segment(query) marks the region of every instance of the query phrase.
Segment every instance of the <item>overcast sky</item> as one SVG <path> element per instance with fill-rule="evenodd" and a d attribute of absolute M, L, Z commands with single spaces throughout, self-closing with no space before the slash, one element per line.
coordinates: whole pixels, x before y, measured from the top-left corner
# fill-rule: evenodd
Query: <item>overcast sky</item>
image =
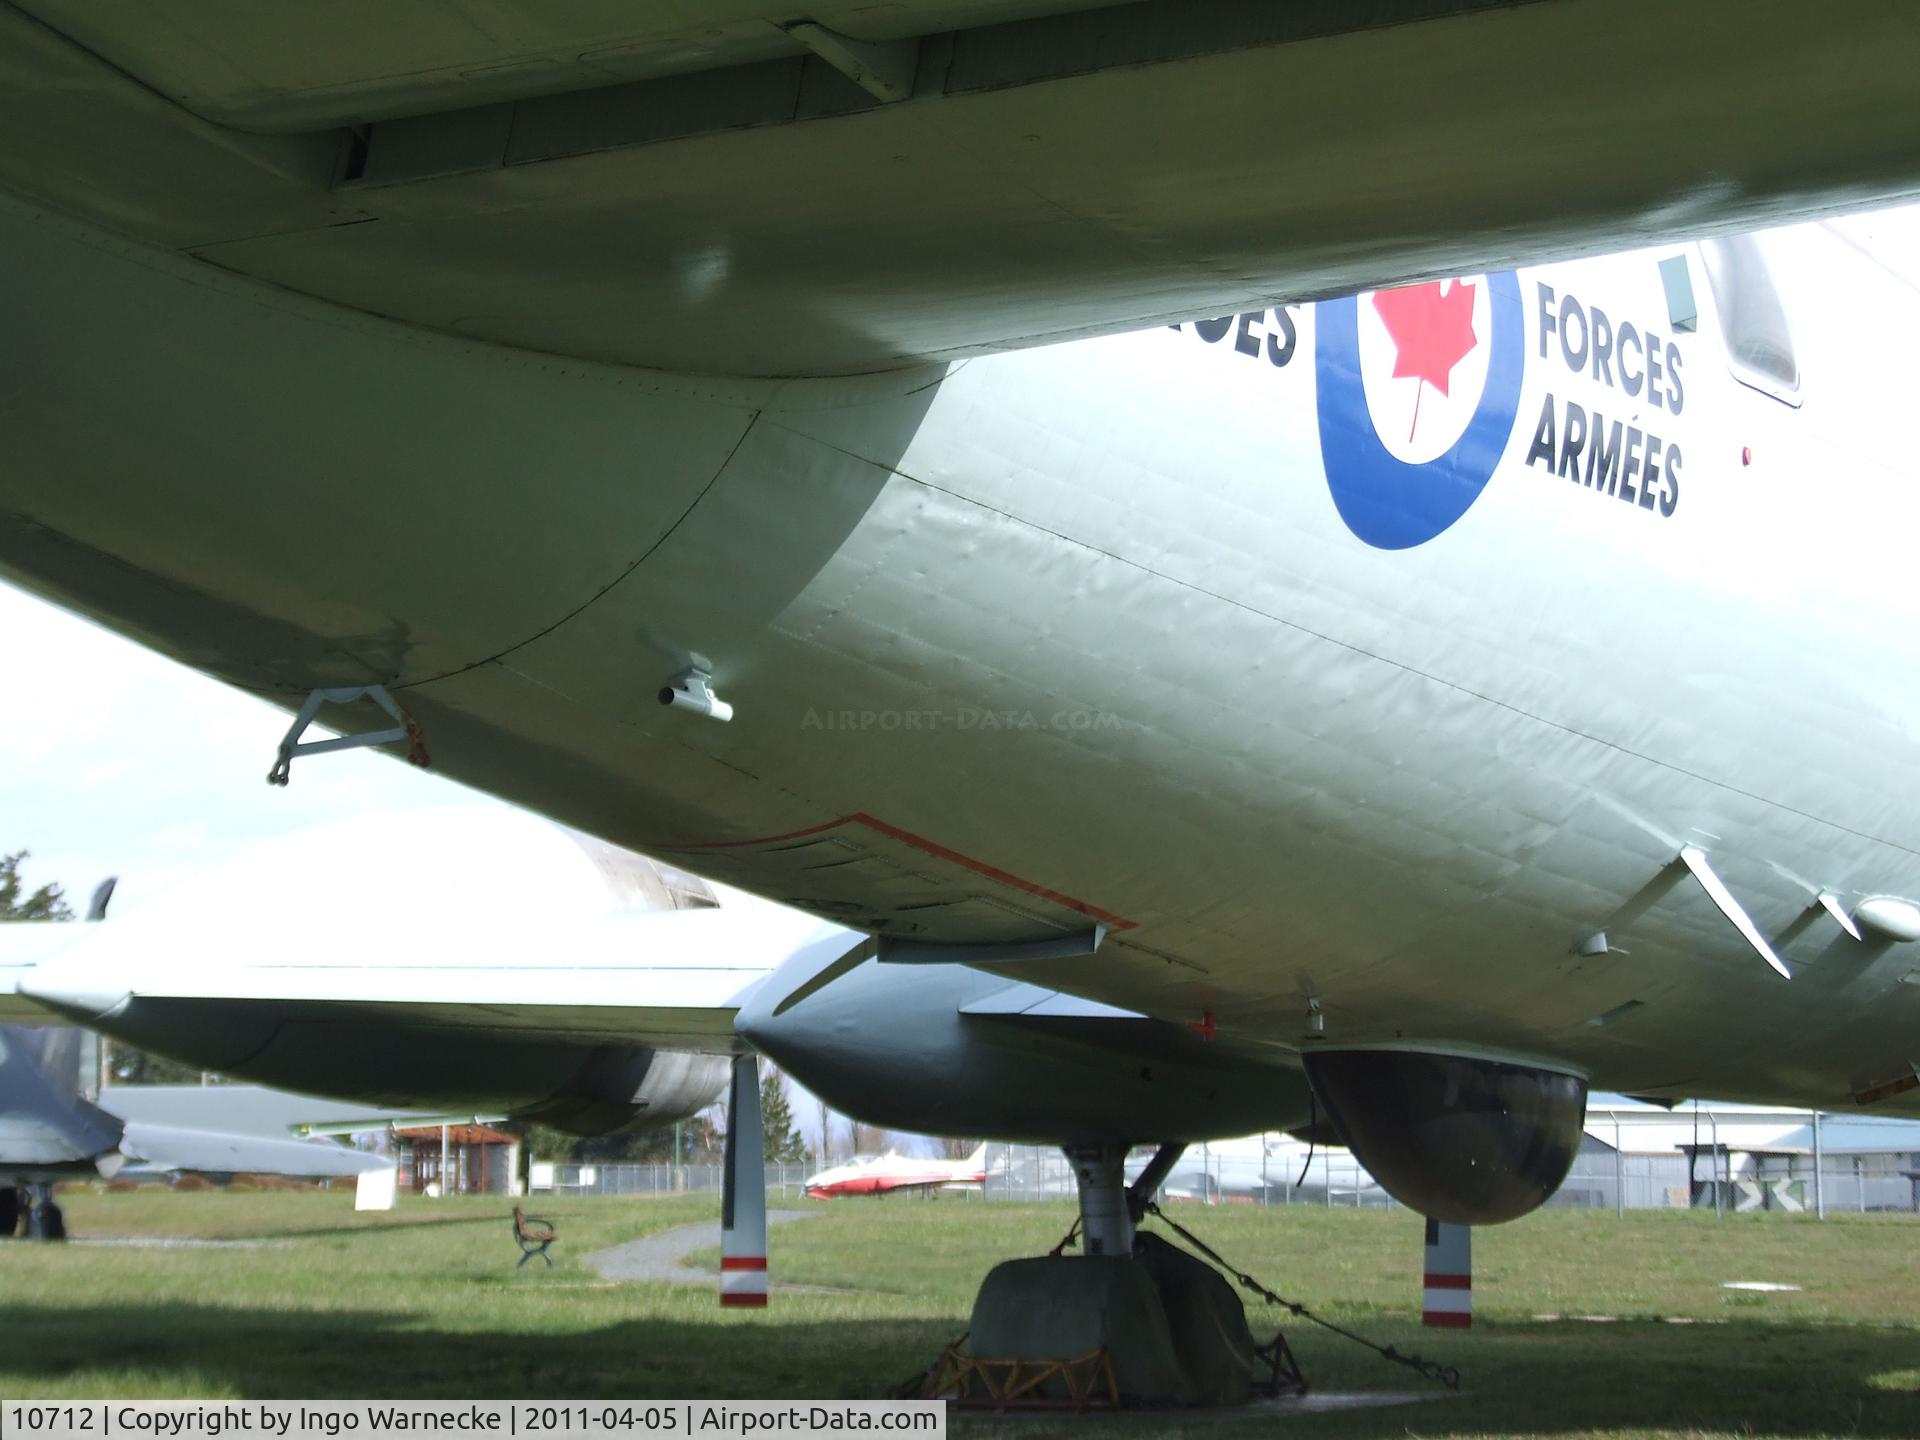
<path fill-rule="evenodd" d="M 498 801 L 380 753 L 349 752 L 297 761 L 291 785 L 276 788 L 264 782 L 289 719 L 284 713 L 10 587 L 0 586 L 0 648 L 7 674 L 0 692 L 0 851 L 32 850 L 24 873 L 29 885 L 58 881 L 78 908 L 99 878 L 120 876 L 115 906 L 131 906 L 182 876 L 220 862 L 269 836 L 372 810 Z"/>

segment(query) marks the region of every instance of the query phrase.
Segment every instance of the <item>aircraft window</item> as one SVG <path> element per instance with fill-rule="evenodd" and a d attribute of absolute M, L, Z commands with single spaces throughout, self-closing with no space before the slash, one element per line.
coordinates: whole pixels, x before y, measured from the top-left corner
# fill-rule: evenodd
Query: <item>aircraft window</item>
<path fill-rule="evenodd" d="M 1801 380 L 1785 311 L 1757 241 L 1750 235 L 1709 239 L 1700 245 L 1734 377 L 1790 405 L 1800 405 Z"/>
<path fill-rule="evenodd" d="M 718 908 L 719 902 L 707 880 L 689 874 L 663 862 L 656 862 L 656 870 L 662 882 L 674 899 L 677 909 Z"/>
<path fill-rule="evenodd" d="M 1687 258 L 1683 253 L 1662 259 L 1658 266 L 1668 304 L 1669 328 L 1676 333 L 1694 333 L 1697 329 L 1697 310 Z"/>

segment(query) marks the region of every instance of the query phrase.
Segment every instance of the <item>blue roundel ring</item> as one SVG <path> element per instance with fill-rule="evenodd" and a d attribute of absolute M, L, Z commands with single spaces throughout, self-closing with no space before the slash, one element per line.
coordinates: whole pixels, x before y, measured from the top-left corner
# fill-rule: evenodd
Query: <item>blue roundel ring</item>
<path fill-rule="evenodd" d="M 1392 455 L 1382 444 L 1368 409 L 1360 370 L 1357 297 L 1321 303 L 1316 308 L 1316 364 L 1318 380 L 1318 424 L 1323 463 L 1333 500 L 1347 527 L 1363 542 L 1380 549 L 1406 549 L 1432 540 L 1462 517 L 1485 488 L 1509 440 L 1518 408 L 1524 350 L 1519 289 L 1514 271 L 1487 274 L 1491 336 L 1486 385 L 1470 423 L 1450 450 L 1430 461 L 1414 465 Z"/>

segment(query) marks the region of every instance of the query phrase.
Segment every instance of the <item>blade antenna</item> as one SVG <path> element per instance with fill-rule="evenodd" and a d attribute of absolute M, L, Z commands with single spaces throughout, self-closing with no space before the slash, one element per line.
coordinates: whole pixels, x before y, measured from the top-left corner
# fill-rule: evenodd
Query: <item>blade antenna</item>
<path fill-rule="evenodd" d="M 105 920 L 109 904 L 117 886 L 117 877 L 111 876 L 103 880 L 96 888 L 92 895 L 85 915 L 86 921 L 95 922 Z"/>

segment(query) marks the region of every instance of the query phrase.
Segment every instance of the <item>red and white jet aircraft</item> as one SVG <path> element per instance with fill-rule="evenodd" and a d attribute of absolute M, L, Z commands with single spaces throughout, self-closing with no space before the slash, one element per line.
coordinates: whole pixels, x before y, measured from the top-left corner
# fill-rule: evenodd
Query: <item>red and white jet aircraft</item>
<path fill-rule="evenodd" d="M 987 1174 L 985 1142 L 963 1160 L 943 1160 L 906 1156 L 892 1150 L 882 1155 L 860 1155 L 845 1164 L 826 1169 L 807 1179 L 805 1193 L 812 1199 L 851 1195 L 878 1195 L 900 1190 L 930 1190 L 949 1187 L 978 1188 L 983 1185 Z"/>

